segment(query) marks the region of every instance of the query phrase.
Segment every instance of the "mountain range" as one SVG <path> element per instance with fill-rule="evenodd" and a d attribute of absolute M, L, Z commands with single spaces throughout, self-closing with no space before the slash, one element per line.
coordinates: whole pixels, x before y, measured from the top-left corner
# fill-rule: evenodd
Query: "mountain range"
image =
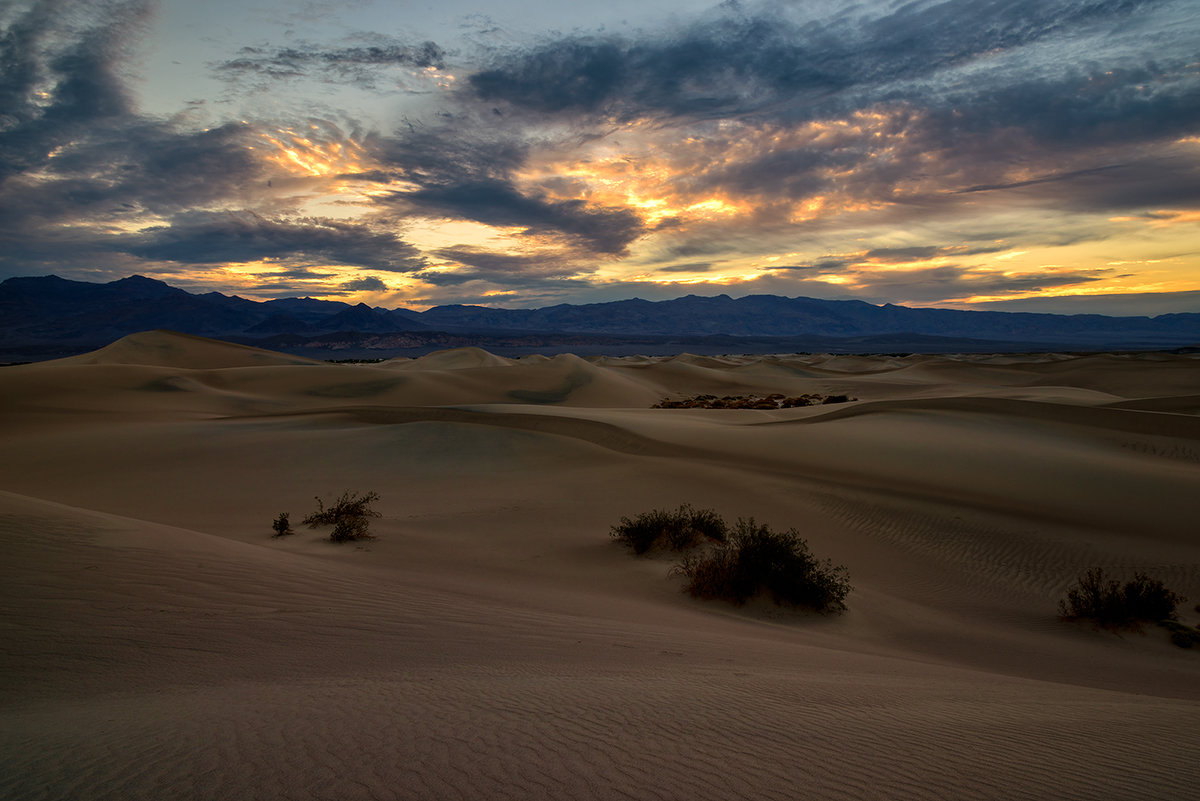
<path fill-rule="evenodd" d="M 752 352 L 798 350 L 866 351 L 1045 350 L 1158 350 L 1200 345 L 1200 313 L 1136 317 L 952 310 L 769 295 L 700 297 L 695 295 L 655 302 L 638 299 L 580 305 L 564 304 L 528 310 L 459 305 L 438 306 L 422 312 L 302 298 L 256 301 L 214 292 L 196 295 L 154 279 L 136 275 L 108 283 L 73 281 L 54 276 L 9 278 L 0 284 L 0 361 L 34 360 L 87 351 L 139 330 L 166 329 L 304 354 L 410 352 L 467 344 L 499 349 L 658 352 Z"/>

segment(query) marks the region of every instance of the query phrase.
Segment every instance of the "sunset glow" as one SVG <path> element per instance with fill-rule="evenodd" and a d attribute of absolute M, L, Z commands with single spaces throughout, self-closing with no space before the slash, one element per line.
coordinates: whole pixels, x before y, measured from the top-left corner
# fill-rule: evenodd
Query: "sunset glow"
<path fill-rule="evenodd" d="M 291 17 L 284 1 L 259 14 L 169 48 L 176 59 L 193 58 L 194 87 L 166 92 L 164 76 L 184 73 L 152 52 L 140 61 L 115 5 L 85 5 L 71 22 L 47 23 L 42 50 L 10 51 L 9 96 L 28 99 L 3 117 L 5 275 L 161 275 L 187 287 L 260 297 L 378 298 L 384 285 L 393 304 L 486 303 L 520 306 L 692 293 L 773 294 L 945 306 L 1043 298 L 1153 293 L 1172 311 L 1172 294 L 1200 291 L 1200 111 L 1200 78 L 1189 43 L 1197 25 L 1186 3 L 1165 0 L 1140 11 L 1137 35 L 1121 33 L 1130 13 L 1121 4 L 1049 2 L 1028 20 L 1000 6 L 867 3 L 856 20 L 767 4 L 683 14 L 621 32 L 524 35 L 491 27 L 451 44 L 372 26 L 326 34 L 338 11 Z M 83 105 L 65 88 L 86 77 L 107 107 Z M 39 0 L 25 0 L 3 25 L 38 18 Z M 410 21 L 451 31 L 432 10 Z M 125 44 L 89 52 L 96 36 Z M 369 1 L 349 14 L 363 21 L 376 5 Z M 155 37 L 184 36 L 164 21 Z M 149 62 L 142 84 L 130 77 Z M 374 28 L 369 46 L 354 40 Z"/>

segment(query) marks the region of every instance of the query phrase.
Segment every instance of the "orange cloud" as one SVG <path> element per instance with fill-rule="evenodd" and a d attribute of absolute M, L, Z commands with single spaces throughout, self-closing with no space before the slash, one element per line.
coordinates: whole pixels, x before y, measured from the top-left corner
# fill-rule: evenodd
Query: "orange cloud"
<path fill-rule="evenodd" d="M 1160 210 L 1146 215 L 1148 223 L 1152 228 L 1164 228 L 1182 224 L 1189 224 L 1200 223 L 1200 210 Z"/>

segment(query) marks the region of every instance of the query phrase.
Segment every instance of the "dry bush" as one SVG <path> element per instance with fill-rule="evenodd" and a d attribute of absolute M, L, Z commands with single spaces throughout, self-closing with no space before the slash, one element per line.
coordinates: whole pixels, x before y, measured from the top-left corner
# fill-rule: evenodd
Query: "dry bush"
<path fill-rule="evenodd" d="M 293 534 L 296 532 L 290 527 L 289 513 L 283 511 L 273 522 L 272 527 L 274 531 L 273 538 L 276 538 Z"/>
<path fill-rule="evenodd" d="M 664 547 L 674 551 L 686 550 L 706 540 L 723 541 L 726 535 L 726 525 L 723 519 L 711 509 L 695 509 L 684 503 L 676 511 L 656 510 L 640 514 L 635 518 L 622 517 L 618 525 L 611 527 L 611 537 L 630 546 L 635 554 L 641 555 L 656 547 Z"/>
<path fill-rule="evenodd" d="M 317 496 L 318 510 L 303 519 L 302 523 L 314 528 L 323 525 L 330 525 L 334 527 L 330 535 L 331 541 L 341 542 L 366 539 L 370 538 L 368 518 L 381 517 L 379 513 L 370 508 L 370 504 L 379 499 L 378 493 L 368 492 L 361 495 L 347 490 L 327 507 L 321 499 Z"/>
<path fill-rule="evenodd" d="M 821 613 L 845 611 L 845 598 L 851 590 L 847 568 L 814 558 L 795 528 L 778 533 L 752 519 L 739 519 L 725 541 L 704 553 L 688 556 L 674 569 L 688 579 L 686 590 L 698 598 L 728 600 L 740 605 L 761 593 L 770 597 L 778 604 L 810 608 Z"/>
<path fill-rule="evenodd" d="M 1059 602 L 1060 615 L 1067 620 L 1088 619 L 1099 627 L 1111 629 L 1139 629 L 1142 623 L 1157 623 L 1176 620 L 1176 606 L 1186 598 L 1166 588 L 1163 583 L 1140 572 L 1123 585 L 1117 580 L 1108 578 L 1102 568 L 1093 568 L 1081 577 L 1067 590 L 1066 597 Z"/>

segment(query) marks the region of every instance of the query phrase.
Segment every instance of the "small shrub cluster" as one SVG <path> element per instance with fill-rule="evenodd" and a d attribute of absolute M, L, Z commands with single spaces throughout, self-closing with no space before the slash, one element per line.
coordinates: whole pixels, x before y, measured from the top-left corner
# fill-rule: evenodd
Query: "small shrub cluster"
<path fill-rule="evenodd" d="M 273 522 L 272 527 L 275 532 L 272 536 L 276 538 L 291 535 L 296 532 L 291 528 L 289 518 L 289 513 L 283 511 Z"/>
<path fill-rule="evenodd" d="M 641 514 L 633 519 L 622 517 L 618 525 L 612 527 L 610 533 L 613 538 L 631 547 L 635 554 L 642 555 L 654 548 L 666 548 L 673 551 L 681 551 L 695 546 L 706 540 L 721 542 L 725 539 L 727 527 L 724 520 L 711 509 L 695 509 L 685 503 L 675 511 L 655 510 Z"/>
<path fill-rule="evenodd" d="M 341 542 L 368 539 L 372 537 L 369 531 L 369 518 L 381 516 L 369 505 L 380 498 L 376 492 L 369 492 L 362 494 L 346 491 L 327 507 L 320 497 L 316 498 L 318 506 L 317 511 L 304 518 L 301 523 L 312 528 L 324 525 L 332 525 L 333 529 L 329 539 L 334 542 Z M 291 529 L 288 512 L 283 512 L 273 521 L 274 537 L 280 537 L 296 533 Z"/>
<path fill-rule="evenodd" d="M 789 397 L 779 392 L 764 396 L 750 395 L 729 396 L 699 395 L 679 400 L 665 398 L 650 408 L 676 409 L 683 408 L 733 409 L 773 409 L 801 407 L 845 402 L 856 399 L 843 394 L 829 395 L 807 394 Z"/>
<path fill-rule="evenodd" d="M 1186 598 L 1164 587 L 1163 583 L 1140 572 L 1123 585 L 1118 580 L 1109 578 L 1100 567 L 1089 571 L 1067 590 L 1066 596 L 1059 604 L 1061 616 L 1067 620 L 1088 619 L 1099 627 L 1111 629 L 1139 629 L 1142 623 L 1157 623 L 1176 620 L 1176 606 Z"/>
<path fill-rule="evenodd" d="M 835 566 L 828 560 L 820 561 L 811 554 L 806 542 L 795 529 L 778 532 L 751 519 L 739 519 L 725 541 L 701 554 L 689 555 L 674 569 L 688 579 L 686 590 L 694 596 L 705 599 L 723 599 L 741 605 L 761 593 L 773 599 L 778 604 L 809 608 L 822 613 L 845 611 L 845 598 L 852 589 L 845 566 Z"/>
<path fill-rule="evenodd" d="M 1200 645 L 1200 628 L 1189 627 L 1174 620 L 1159 621 L 1159 625 L 1168 631 L 1171 642 L 1179 647 L 1190 648 Z"/>

